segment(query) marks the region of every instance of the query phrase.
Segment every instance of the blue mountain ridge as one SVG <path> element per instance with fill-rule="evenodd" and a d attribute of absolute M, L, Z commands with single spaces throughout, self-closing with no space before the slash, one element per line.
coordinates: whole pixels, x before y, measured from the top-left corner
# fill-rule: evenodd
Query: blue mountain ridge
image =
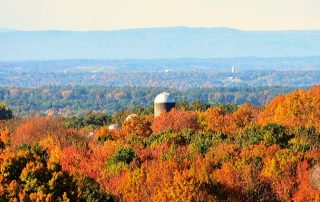
<path fill-rule="evenodd" d="M 288 31 L 245 31 L 228 28 L 200 28 L 178 27 L 170 27 L 168 28 L 151 28 L 133 29 L 109 31 L 61 31 L 57 30 L 41 31 L 20 31 L 0 29 L 0 60 L 4 61 L 9 60 L 43 60 L 66 59 L 79 59 L 83 58 L 92 59 L 135 59 L 139 58 L 144 59 L 152 58 L 156 59 L 163 58 L 219 58 L 242 57 L 295 57 L 320 56 L 320 30 Z"/>

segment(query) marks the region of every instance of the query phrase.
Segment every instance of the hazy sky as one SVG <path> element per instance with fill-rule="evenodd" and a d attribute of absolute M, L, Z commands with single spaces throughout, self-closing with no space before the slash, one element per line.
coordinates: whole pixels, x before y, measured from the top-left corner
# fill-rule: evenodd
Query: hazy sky
<path fill-rule="evenodd" d="M 182 26 L 201 27 L 230 27 L 248 30 L 273 30 L 296 29 L 320 29 L 320 0 L 0 0 L 0 27 L 28 30 L 67 29 L 70 30 L 109 30 L 129 28 L 152 27 Z"/>

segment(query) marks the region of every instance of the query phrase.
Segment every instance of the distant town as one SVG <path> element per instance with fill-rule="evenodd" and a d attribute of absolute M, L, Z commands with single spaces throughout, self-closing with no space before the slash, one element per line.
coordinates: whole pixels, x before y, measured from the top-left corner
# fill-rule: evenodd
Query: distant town
<path fill-rule="evenodd" d="M 30 88 L 50 86 L 73 85 L 101 85 L 113 87 L 160 87 L 181 89 L 196 88 L 226 87 L 235 86 L 246 86 L 256 87 L 265 86 L 281 86 L 300 87 L 313 85 L 320 82 L 320 57 L 265 58 L 253 58 L 204 59 L 187 59 L 119 60 L 61 60 L 39 61 L 22 61 L 0 62 L 0 86 L 7 87 L 19 87 Z"/>

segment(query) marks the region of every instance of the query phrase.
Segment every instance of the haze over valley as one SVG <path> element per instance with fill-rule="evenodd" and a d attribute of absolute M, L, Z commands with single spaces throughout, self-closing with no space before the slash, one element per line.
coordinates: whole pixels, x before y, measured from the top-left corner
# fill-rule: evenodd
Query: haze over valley
<path fill-rule="evenodd" d="M 109 31 L 88 31 L 84 32 L 74 31 L 28 31 L 2 30 L 0 33 L 0 60 L 45 60 L 68 59 L 148 59 L 179 58 L 203 58 L 258 57 L 288 57 L 319 56 L 320 52 L 320 30 L 280 31 L 246 31 L 228 28 L 201 28 L 179 27 L 171 27 L 167 28 L 155 28 L 133 29 Z"/>

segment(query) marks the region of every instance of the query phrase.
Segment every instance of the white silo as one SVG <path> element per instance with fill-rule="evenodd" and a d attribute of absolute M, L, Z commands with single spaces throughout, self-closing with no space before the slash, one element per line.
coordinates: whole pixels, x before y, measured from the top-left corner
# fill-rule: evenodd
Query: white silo
<path fill-rule="evenodd" d="M 175 107 L 175 101 L 173 97 L 168 93 L 167 92 L 163 92 L 156 96 L 154 102 L 154 116 L 159 116 L 162 111 L 164 111 L 168 112 L 173 108 Z"/>

